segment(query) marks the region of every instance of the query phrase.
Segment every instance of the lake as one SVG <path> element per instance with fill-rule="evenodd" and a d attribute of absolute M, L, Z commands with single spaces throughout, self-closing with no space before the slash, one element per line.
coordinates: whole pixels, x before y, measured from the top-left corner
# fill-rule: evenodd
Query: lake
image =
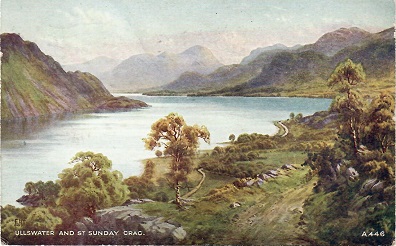
<path fill-rule="evenodd" d="M 23 189 L 26 182 L 31 181 L 35 182 L 40 181 L 57 180 L 57 175 L 64 169 L 70 167 L 69 161 L 78 151 L 90 151 L 104 153 L 113 163 L 113 168 L 122 172 L 125 178 L 134 175 L 139 175 L 143 170 L 142 160 L 151 157 L 155 157 L 154 152 L 145 150 L 142 138 L 145 138 L 150 131 L 151 124 L 160 118 L 174 112 L 181 114 L 189 125 L 206 125 L 211 135 L 211 144 L 201 143 L 201 149 L 210 149 L 219 144 L 228 141 L 229 134 L 253 133 L 274 134 L 278 131 L 272 122 L 287 119 L 291 112 L 309 115 L 317 111 L 326 110 L 331 103 L 330 99 L 292 98 L 217 97 L 152 97 L 130 94 L 117 94 L 145 101 L 151 107 L 124 112 L 104 113 L 91 113 L 63 116 L 59 118 L 43 119 L 33 121 L 2 125 L 2 147 L 1 152 L 2 184 L 1 205 L 9 204 L 18 205 L 15 200 L 24 195 Z"/>

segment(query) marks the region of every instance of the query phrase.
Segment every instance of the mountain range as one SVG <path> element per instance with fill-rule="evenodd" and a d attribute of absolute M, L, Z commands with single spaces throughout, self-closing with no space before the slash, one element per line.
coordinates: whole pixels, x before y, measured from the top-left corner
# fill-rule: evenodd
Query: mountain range
<path fill-rule="evenodd" d="M 114 97 L 96 77 L 91 74 L 79 71 L 73 72 L 65 72 L 59 63 L 55 61 L 52 57 L 45 55 L 35 43 L 28 41 L 24 41 L 19 35 L 10 33 L 5 33 L 0 35 L 1 41 L 1 50 L 3 54 L 1 60 L 2 64 L 1 75 L 2 79 L 1 102 L 1 114 L 2 120 L 12 120 L 18 118 L 27 118 L 45 115 L 57 114 L 87 110 L 113 110 L 121 108 L 134 108 L 147 106 L 145 103 L 131 99 Z"/>
<path fill-rule="evenodd" d="M 179 93 L 192 93 L 196 95 L 257 95 L 257 91 L 272 92 L 279 91 L 279 87 L 289 84 L 294 84 L 296 89 L 302 83 L 308 84 L 326 80 L 336 65 L 347 58 L 363 65 L 368 77 L 385 77 L 394 73 L 395 56 L 394 29 L 390 28 L 378 33 L 371 33 L 355 27 L 350 28 L 343 28 L 325 34 L 314 43 L 302 46 L 298 46 L 289 48 L 278 44 L 274 46 L 254 50 L 238 64 L 219 68 L 211 74 L 205 75 L 194 73 L 186 73 L 171 83 L 153 90 L 150 94 Z"/>
<path fill-rule="evenodd" d="M 78 71 L 88 72 L 94 75 L 100 79 L 107 73 L 109 72 L 122 62 L 123 61 L 114 59 L 104 56 L 100 56 L 93 59 L 83 63 L 76 64 L 62 65 L 63 69 L 66 71 L 75 71 L 80 70 Z"/>
<path fill-rule="evenodd" d="M 156 55 L 146 53 L 142 54 L 134 55 L 123 61 L 118 63 L 114 59 L 107 63 L 108 59 L 98 58 L 87 62 L 83 64 L 67 65 L 62 66 L 66 69 L 73 70 L 90 71 L 100 78 L 109 90 L 114 91 L 132 91 L 161 86 L 171 82 L 176 79 L 185 72 L 194 72 L 205 75 L 211 73 L 219 67 L 223 66 L 212 53 L 210 50 L 202 46 L 196 45 L 178 54 L 166 52 Z M 102 64 L 108 68 L 104 70 Z"/>

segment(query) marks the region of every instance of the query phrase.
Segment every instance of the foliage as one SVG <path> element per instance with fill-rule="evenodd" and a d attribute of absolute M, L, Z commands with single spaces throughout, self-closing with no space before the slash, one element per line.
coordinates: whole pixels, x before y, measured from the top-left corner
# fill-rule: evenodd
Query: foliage
<path fill-rule="evenodd" d="M 63 222 L 62 221 L 59 217 L 54 216 L 47 208 L 36 208 L 27 216 L 26 223 L 26 228 L 29 228 L 29 230 L 53 230 L 59 225 Z"/>
<path fill-rule="evenodd" d="M 132 176 L 124 180 L 124 183 L 127 185 L 130 192 L 130 197 L 133 199 L 148 197 L 148 192 L 150 192 L 154 190 L 154 185 L 152 181 L 152 179 L 154 175 L 154 169 L 155 165 L 153 161 L 149 160 L 147 160 L 145 166 L 143 174 L 139 177 L 135 176 Z"/>
<path fill-rule="evenodd" d="M 171 156 L 172 158 L 170 165 L 169 179 L 174 186 L 176 193 L 176 199 L 175 201 L 178 206 L 181 206 L 180 195 L 180 182 L 187 182 L 187 174 L 191 172 L 192 161 L 191 158 L 196 152 L 199 146 L 199 138 L 209 143 L 210 134 L 206 127 L 196 125 L 192 126 L 188 126 L 182 116 L 171 112 L 168 116 L 160 119 L 152 125 L 151 130 L 147 137 L 144 141 L 147 149 L 152 150 L 162 148 L 164 149 L 163 154 L 166 156 Z"/>
<path fill-rule="evenodd" d="M 39 201 L 36 203 L 46 206 L 51 206 L 55 205 L 60 189 L 60 185 L 57 183 L 52 181 L 48 181 L 44 183 L 43 181 L 39 181 L 35 183 L 30 181 L 25 184 L 25 186 L 24 191 L 28 194 L 29 198 L 37 197 Z"/>
<path fill-rule="evenodd" d="M 395 100 L 393 95 L 387 93 L 383 93 L 380 95 L 371 102 L 368 112 L 367 120 L 368 124 L 365 129 L 367 137 L 366 138 L 365 144 L 375 149 L 380 149 L 384 154 L 388 149 L 388 148 L 395 145 L 395 122 L 393 118 L 394 116 Z"/>
<path fill-rule="evenodd" d="M 333 146 L 323 148 L 315 153 L 309 153 L 305 164 L 311 167 L 311 177 L 317 172 L 319 179 L 315 189 L 316 193 L 307 200 L 304 208 L 308 222 L 308 227 L 318 239 L 318 243 L 343 244 L 367 244 L 374 245 L 391 243 L 394 237 L 394 214 L 389 213 L 388 207 L 394 207 L 394 149 L 389 147 L 394 146 L 394 98 L 391 94 L 382 93 L 371 102 L 369 107 L 366 106 L 367 102 L 355 87 L 364 80 L 365 76 L 362 66 L 354 63 L 348 59 L 343 63 L 339 64 L 329 79 L 329 86 L 337 86 L 337 92 L 344 94 L 334 99 L 331 109 L 339 114 L 338 127 L 338 136 Z M 349 182 L 347 168 L 352 166 L 359 172 L 358 181 L 354 177 L 354 182 Z M 362 237 L 362 232 L 375 233 L 376 231 L 385 233 L 384 237 Z M 318 208 L 311 201 L 318 201 L 326 198 L 327 203 Z M 366 186 L 370 182 L 377 185 L 376 189 Z"/>
<path fill-rule="evenodd" d="M 112 162 L 105 156 L 99 153 L 87 152 L 79 152 L 69 162 L 75 166 L 63 170 L 59 175 L 59 182 L 61 189 L 59 195 L 58 204 L 66 209 L 73 219 L 77 220 L 85 216 L 93 217 L 96 210 L 123 204 L 126 201 L 129 191 L 127 187 L 122 181 L 122 174 L 118 171 L 111 171 Z"/>
<path fill-rule="evenodd" d="M 344 63 L 339 64 L 329 78 L 328 82 L 330 87 L 336 86 L 338 91 L 341 93 L 345 93 L 346 95 L 337 97 L 333 102 L 331 107 L 333 111 L 339 112 L 340 117 L 340 129 L 339 133 L 341 137 L 347 138 L 353 145 L 354 154 L 356 154 L 361 143 L 361 134 L 363 130 L 363 112 L 365 105 L 360 93 L 352 90 L 355 86 L 364 81 L 365 75 L 363 68 L 360 64 L 356 64 L 348 58 Z"/>

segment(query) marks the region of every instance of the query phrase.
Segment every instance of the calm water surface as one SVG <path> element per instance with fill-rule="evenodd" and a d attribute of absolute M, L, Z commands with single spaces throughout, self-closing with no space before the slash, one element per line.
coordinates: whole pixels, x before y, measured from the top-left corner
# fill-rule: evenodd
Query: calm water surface
<path fill-rule="evenodd" d="M 50 180 L 56 180 L 58 174 L 65 168 L 70 167 L 68 162 L 78 151 L 86 151 L 101 152 L 113 161 L 113 168 L 122 172 L 124 176 L 139 175 L 142 171 L 142 160 L 149 157 L 155 157 L 154 153 L 144 149 L 144 144 L 142 140 L 149 132 L 152 123 L 171 112 L 176 112 L 182 115 L 189 125 L 197 124 L 207 126 L 211 134 L 211 144 L 201 143 L 201 149 L 210 149 L 222 142 L 228 141 L 229 134 L 253 133 L 276 134 L 277 128 L 273 125 L 273 121 L 285 119 L 289 117 L 290 112 L 301 113 L 305 116 L 328 108 L 331 101 L 327 99 L 287 98 L 255 98 L 233 97 L 151 97 L 129 94 L 122 95 L 148 102 L 152 107 L 127 112 L 105 113 L 94 113 L 66 116 L 61 119 L 49 119 L 11 125 L 3 124 L 2 128 L 1 170 L 2 174 L 2 205 L 8 204 L 19 205 L 14 201 L 23 195 L 24 184 L 29 181 Z"/>

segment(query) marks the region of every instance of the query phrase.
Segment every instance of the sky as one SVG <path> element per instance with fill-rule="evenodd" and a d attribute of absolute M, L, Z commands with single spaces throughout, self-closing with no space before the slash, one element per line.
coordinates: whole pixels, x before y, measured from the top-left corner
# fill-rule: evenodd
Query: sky
<path fill-rule="evenodd" d="M 22 38 L 36 43 L 46 53 L 62 64 L 71 64 L 84 62 L 99 56 L 105 56 L 116 59 L 126 59 L 133 55 L 144 53 L 159 54 L 165 51 L 179 53 L 195 45 L 206 46 L 224 64 L 238 63 L 254 49 L 280 43 L 289 46 L 312 43 L 325 33 L 344 27 L 358 27 L 371 32 L 378 32 L 390 27 L 394 26 L 395 14 L 394 0 L 226 0 L 59 0 L 1 0 L 1 32 L 19 33 Z"/>

